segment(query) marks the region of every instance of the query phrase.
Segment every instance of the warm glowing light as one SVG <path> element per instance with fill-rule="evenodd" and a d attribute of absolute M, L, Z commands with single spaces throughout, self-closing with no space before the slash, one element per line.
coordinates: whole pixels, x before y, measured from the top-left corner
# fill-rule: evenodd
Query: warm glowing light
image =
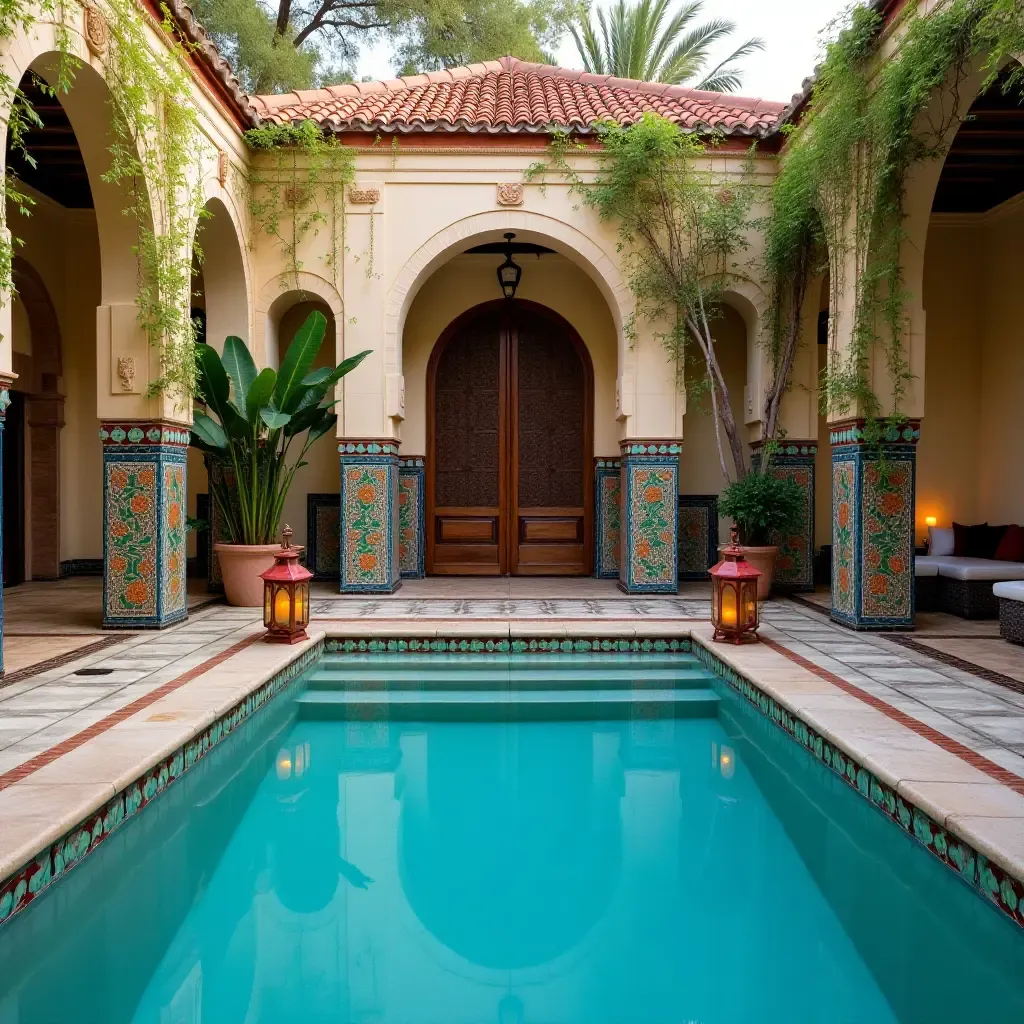
<path fill-rule="evenodd" d="M 296 623 L 305 624 L 304 618 L 305 602 L 305 595 L 306 589 L 305 585 L 300 585 L 296 588 L 295 595 L 295 619 Z"/>
<path fill-rule="evenodd" d="M 290 595 L 286 588 L 282 587 L 278 589 L 274 599 L 274 614 L 275 624 L 285 628 L 289 625 L 290 613 Z"/>
<path fill-rule="evenodd" d="M 291 776 L 292 766 L 292 761 L 288 751 L 283 750 L 278 753 L 276 764 L 276 769 L 277 777 L 282 780 L 286 780 Z"/>
<path fill-rule="evenodd" d="M 723 745 L 721 749 L 720 760 L 720 768 L 723 778 L 730 779 L 734 776 L 735 764 L 734 753 L 731 747 Z"/>
<path fill-rule="evenodd" d="M 721 621 L 724 626 L 731 627 L 736 627 L 738 614 L 736 591 L 734 587 L 730 586 L 726 586 L 722 588 L 721 599 Z"/>
<path fill-rule="evenodd" d="M 751 623 L 757 620 L 756 584 L 751 585 L 746 585 L 744 589 L 744 623 Z"/>
<path fill-rule="evenodd" d="M 935 527 L 937 524 L 937 518 L 934 516 L 927 516 L 925 519 L 925 524 L 929 527 Z"/>

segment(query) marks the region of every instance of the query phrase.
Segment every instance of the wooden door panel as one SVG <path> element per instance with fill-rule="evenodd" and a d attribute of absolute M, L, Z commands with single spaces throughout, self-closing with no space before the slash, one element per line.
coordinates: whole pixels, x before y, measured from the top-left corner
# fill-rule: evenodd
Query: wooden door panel
<path fill-rule="evenodd" d="M 589 538 L 587 534 L 591 453 L 589 404 L 592 400 L 588 362 L 564 326 L 526 308 L 519 312 L 514 323 L 511 370 L 513 423 L 512 434 L 512 470 L 515 524 L 512 554 L 513 573 L 524 574 L 589 574 Z"/>

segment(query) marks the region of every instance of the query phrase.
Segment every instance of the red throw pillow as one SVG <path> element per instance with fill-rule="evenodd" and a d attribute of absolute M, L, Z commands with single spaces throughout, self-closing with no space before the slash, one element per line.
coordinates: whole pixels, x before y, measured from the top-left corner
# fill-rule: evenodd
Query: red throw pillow
<path fill-rule="evenodd" d="M 994 559 L 1002 561 L 1024 561 L 1024 529 L 1018 524 L 1008 526 L 994 554 Z"/>

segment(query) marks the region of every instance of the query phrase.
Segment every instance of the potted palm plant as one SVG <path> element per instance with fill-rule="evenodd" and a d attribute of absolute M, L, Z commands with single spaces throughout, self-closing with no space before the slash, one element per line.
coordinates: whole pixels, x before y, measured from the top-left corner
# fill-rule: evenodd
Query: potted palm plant
<path fill-rule="evenodd" d="M 762 575 L 758 582 L 758 598 L 762 600 L 768 596 L 772 585 L 778 546 L 772 542 L 774 536 L 791 531 L 799 525 L 804 505 L 804 496 L 799 486 L 789 477 L 780 477 L 771 472 L 766 463 L 763 467 L 749 471 L 744 476 L 728 485 L 719 498 L 719 509 L 722 514 L 733 519 L 739 531 L 741 546 L 746 560 L 761 571 Z"/>
<path fill-rule="evenodd" d="M 334 430 L 337 419 L 332 396 L 334 386 L 369 354 L 369 349 L 334 366 L 311 370 L 325 336 L 326 318 L 316 310 L 310 314 L 287 349 L 278 371 L 268 367 L 259 372 L 243 340 L 233 336 L 226 338 L 223 357 L 207 344 L 197 344 L 199 398 L 206 408 L 193 413 L 193 444 L 222 462 L 224 473 L 211 477 L 210 488 L 228 538 L 226 542 L 215 544 L 228 603 L 239 606 L 260 606 L 263 601 L 263 584 L 259 574 L 273 565 L 276 540 L 285 498 L 311 444 Z"/>

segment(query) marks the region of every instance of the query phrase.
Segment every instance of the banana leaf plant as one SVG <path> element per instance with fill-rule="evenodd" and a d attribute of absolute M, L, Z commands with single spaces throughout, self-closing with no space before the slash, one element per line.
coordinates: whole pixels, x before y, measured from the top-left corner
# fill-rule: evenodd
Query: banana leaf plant
<path fill-rule="evenodd" d="M 228 542 L 243 545 L 268 545 L 276 540 L 284 503 L 297 471 L 307 464 L 304 457 L 314 442 L 333 431 L 337 420 L 333 391 L 337 383 L 370 353 L 368 349 L 334 366 L 311 370 L 323 341 L 327 323 L 324 315 L 315 311 L 310 314 L 287 349 L 279 369 L 258 370 L 243 340 L 230 335 L 225 341 L 223 358 L 208 344 L 197 344 L 199 399 L 207 408 L 193 412 L 192 444 L 221 461 L 225 472 L 211 477 L 211 491 L 226 528 Z"/>

